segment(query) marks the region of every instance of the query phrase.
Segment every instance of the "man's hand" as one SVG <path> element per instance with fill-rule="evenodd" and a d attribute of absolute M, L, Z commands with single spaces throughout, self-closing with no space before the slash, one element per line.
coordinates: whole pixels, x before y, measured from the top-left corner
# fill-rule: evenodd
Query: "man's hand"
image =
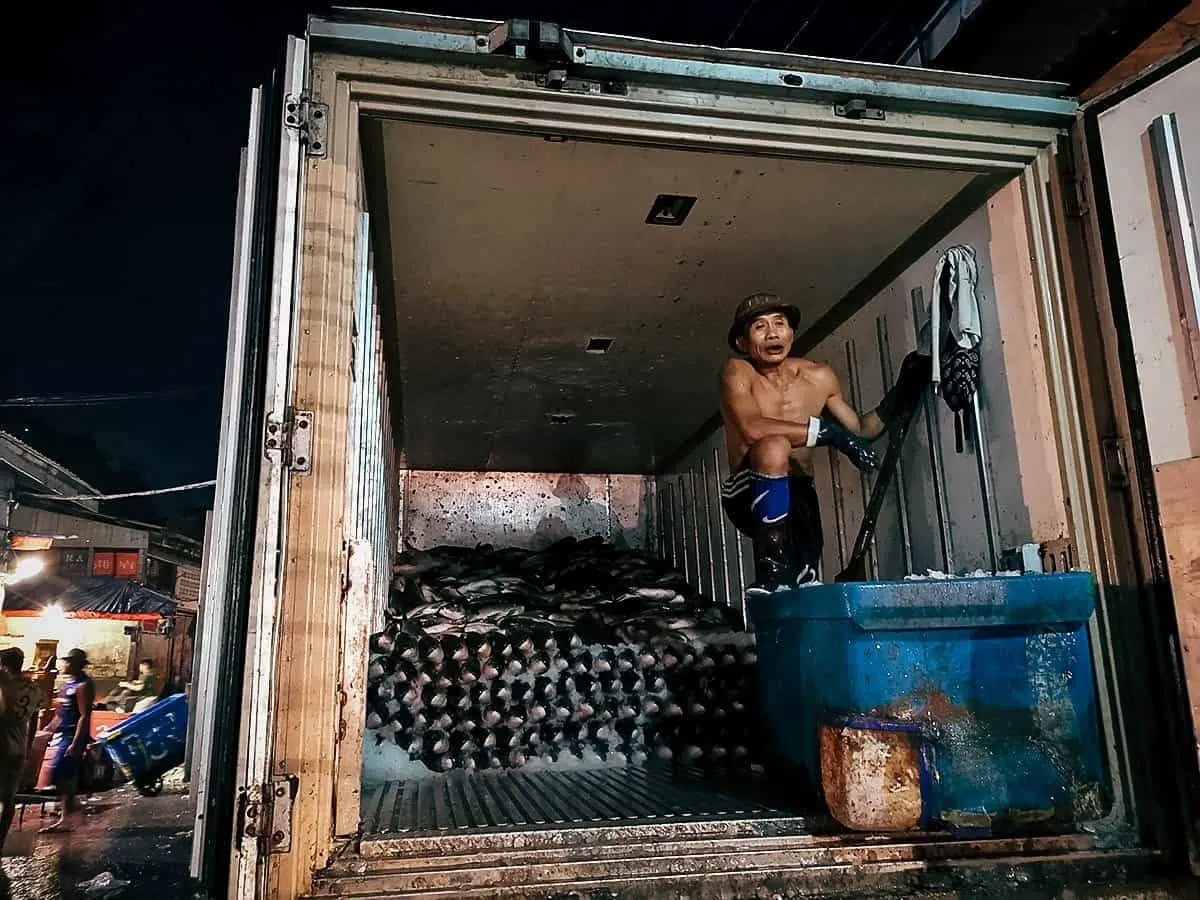
<path fill-rule="evenodd" d="M 867 441 L 855 435 L 841 425 L 829 419 L 813 417 L 809 423 L 808 447 L 831 446 L 847 456 L 858 469 L 865 472 L 873 471 L 879 467 L 880 461 L 876 453 Z"/>
<path fill-rule="evenodd" d="M 69 746 L 66 752 L 66 756 L 76 757 L 81 756 L 83 752 L 83 747 L 77 742 L 73 741 Z"/>

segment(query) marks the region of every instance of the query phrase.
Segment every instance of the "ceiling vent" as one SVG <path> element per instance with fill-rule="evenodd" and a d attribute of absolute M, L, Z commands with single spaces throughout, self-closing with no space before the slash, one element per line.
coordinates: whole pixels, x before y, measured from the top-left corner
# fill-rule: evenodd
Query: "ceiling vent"
<path fill-rule="evenodd" d="M 607 353 L 614 342 L 612 338 L 600 337 L 590 337 L 586 346 L 585 352 L 598 355 Z"/>
<path fill-rule="evenodd" d="M 550 424 L 555 425 L 560 425 L 567 424 L 575 418 L 574 412 L 557 412 L 548 414 L 547 418 Z"/>
<path fill-rule="evenodd" d="M 696 202 L 696 197 L 677 195 L 659 195 L 654 202 L 644 223 L 654 225 L 677 226 L 682 225 Z"/>

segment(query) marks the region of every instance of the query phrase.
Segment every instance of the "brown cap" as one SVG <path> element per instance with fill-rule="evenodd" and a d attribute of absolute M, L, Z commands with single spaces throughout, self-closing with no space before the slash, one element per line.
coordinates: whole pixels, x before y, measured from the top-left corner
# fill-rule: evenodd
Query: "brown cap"
<path fill-rule="evenodd" d="M 800 311 L 796 306 L 786 303 L 777 295 L 770 293 L 755 293 L 743 299 L 738 306 L 728 333 L 728 343 L 735 352 L 740 352 L 736 342 L 744 335 L 746 326 L 754 319 L 767 313 L 780 312 L 786 316 L 793 331 L 797 328 L 800 320 Z"/>
<path fill-rule="evenodd" d="M 85 651 L 79 648 L 74 648 L 60 658 L 76 660 L 81 668 L 86 667 L 89 663 L 88 657 Z"/>

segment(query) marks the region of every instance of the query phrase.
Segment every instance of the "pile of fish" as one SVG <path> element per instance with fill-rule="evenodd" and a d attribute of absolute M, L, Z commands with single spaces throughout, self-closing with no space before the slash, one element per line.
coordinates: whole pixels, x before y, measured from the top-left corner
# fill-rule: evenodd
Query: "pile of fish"
<path fill-rule="evenodd" d="M 753 761 L 756 686 L 753 641 L 732 612 L 693 594 L 682 574 L 657 559 L 596 540 L 566 539 L 544 550 L 445 547 L 402 553 L 395 568 L 388 628 L 371 638 L 367 724 L 377 742 L 392 741 L 431 771 L 520 767 L 534 760 L 548 763 L 596 760 L 641 763 L 650 755 L 695 764 L 749 766 Z"/>

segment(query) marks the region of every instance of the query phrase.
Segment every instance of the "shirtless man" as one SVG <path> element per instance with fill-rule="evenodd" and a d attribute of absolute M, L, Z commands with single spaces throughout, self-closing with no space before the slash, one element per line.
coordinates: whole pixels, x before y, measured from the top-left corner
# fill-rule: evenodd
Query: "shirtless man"
<path fill-rule="evenodd" d="M 730 346 L 744 358 L 728 360 L 721 374 L 721 402 L 731 474 L 722 487 L 722 506 L 736 528 L 753 540 L 756 581 L 746 592 L 764 594 L 816 581 L 823 543 L 818 500 L 812 475 L 812 447 L 834 446 L 862 471 L 877 469 L 880 461 L 869 443 L 885 432 L 889 409 L 895 406 L 892 389 L 876 410 L 861 418 L 845 398 L 836 373 L 829 365 L 789 356 L 800 311 L 773 294 L 753 294 L 738 305 L 728 337 Z"/>

